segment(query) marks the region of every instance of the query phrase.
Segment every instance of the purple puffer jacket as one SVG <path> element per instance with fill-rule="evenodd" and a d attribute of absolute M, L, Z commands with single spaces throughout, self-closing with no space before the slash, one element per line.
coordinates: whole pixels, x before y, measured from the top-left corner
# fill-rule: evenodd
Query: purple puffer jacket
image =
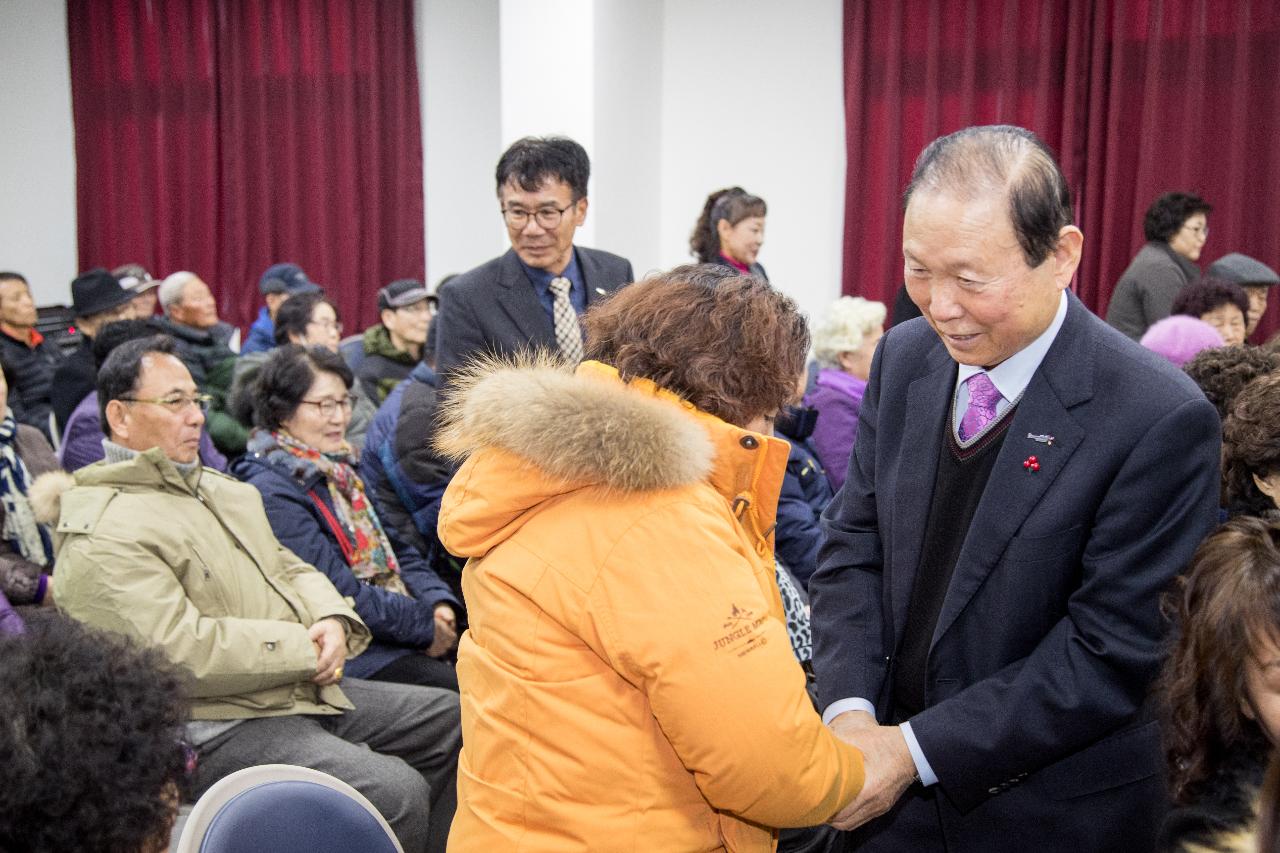
<path fill-rule="evenodd" d="M 814 388 L 805 398 L 805 404 L 816 409 L 819 413 L 814 431 L 810 440 L 834 490 L 838 490 L 843 485 L 857 432 L 859 413 L 867 382 L 834 368 L 823 368 L 818 374 Z"/>

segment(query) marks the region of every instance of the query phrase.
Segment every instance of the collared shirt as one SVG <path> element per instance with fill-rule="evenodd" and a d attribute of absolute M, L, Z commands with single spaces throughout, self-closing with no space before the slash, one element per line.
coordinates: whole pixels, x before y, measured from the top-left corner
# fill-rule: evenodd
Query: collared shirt
<path fill-rule="evenodd" d="M 554 328 L 554 295 L 550 290 L 550 282 L 558 276 L 547 270 L 530 267 L 517 257 Z M 585 281 L 580 268 L 575 247 L 568 265 L 559 275 L 569 279 L 572 285 L 568 295 L 576 313 L 580 315 L 586 311 L 587 303 Z"/>
<path fill-rule="evenodd" d="M 990 370 L 975 366 L 958 365 L 956 385 L 953 392 L 954 412 L 952 427 L 959 441 L 959 425 L 969 401 L 966 380 L 978 373 L 985 372 L 1003 397 L 997 404 L 997 419 L 1024 393 L 1064 323 L 1069 301 L 1065 291 L 1060 294 L 1060 302 L 1053 320 L 1047 328 L 1027 346 Z M 938 781 L 911 727 L 910 720 L 899 725 L 906 742 L 922 785 L 929 786 Z M 824 711 L 822 717 L 824 723 L 828 723 L 840 714 L 849 711 L 864 711 L 875 717 L 875 706 L 866 698 L 852 697 L 832 702 Z"/>
<path fill-rule="evenodd" d="M 966 381 L 974 375 L 985 372 L 1002 397 L 997 404 L 997 419 L 1001 416 L 1025 390 L 1044 358 L 1062 326 L 1065 318 L 1069 300 L 1065 291 L 1060 294 L 1060 303 L 1050 326 L 1028 345 L 998 365 L 988 370 L 981 367 L 961 364 L 958 368 L 954 398 L 953 429 L 959 439 L 959 426 L 969 402 L 969 393 Z"/>

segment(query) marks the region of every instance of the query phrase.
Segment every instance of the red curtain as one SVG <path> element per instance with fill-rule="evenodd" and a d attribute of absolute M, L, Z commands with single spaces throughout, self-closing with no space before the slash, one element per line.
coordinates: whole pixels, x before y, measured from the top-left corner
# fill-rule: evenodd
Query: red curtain
<path fill-rule="evenodd" d="M 974 0 L 967 2 L 845 0 L 844 21 L 847 154 L 843 292 L 890 302 L 901 282 L 901 194 L 917 154 L 934 138 L 972 124 L 1011 123 L 1035 130 L 1057 153 L 1072 190 L 1086 246 L 1075 289 L 1087 306 L 1104 315 L 1114 284 L 1143 242 L 1141 222 L 1147 206 L 1161 193 L 1174 189 L 1198 192 L 1215 207 L 1201 265 L 1236 250 L 1280 268 L 1280 156 L 1273 141 L 1280 136 L 1280 6 L 1272 0 Z M 1263 339 L 1278 327 L 1280 293 L 1275 293 L 1255 339 Z"/>
<path fill-rule="evenodd" d="M 262 302 L 256 284 L 261 272 L 277 261 L 295 261 L 328 290 L 350 332 L 376 321 L 375 291 L 393 278 L 424 276 L 424 213 L 420 119 L 411 0 L 67 0 L 77 172 L 80 267 L 138 262 L 159 276 L 181 269 L 193 270 L 212 286 L 224 319 L 241 326 L 251 322 Z"/>

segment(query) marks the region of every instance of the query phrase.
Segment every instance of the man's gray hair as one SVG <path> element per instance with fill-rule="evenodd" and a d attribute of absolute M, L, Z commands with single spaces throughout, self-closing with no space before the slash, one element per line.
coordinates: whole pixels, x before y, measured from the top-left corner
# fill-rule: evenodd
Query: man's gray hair
<path fill-rule="evenodd" d="M 1010 220 L 1029 267 L 1038 267 L 1057 246 L 1061 229 L 1072 223 L 1071 198 L 1066 181 L 1051 151 L 1033 132 L 1020 127 L 1005 125 L 968 127 L 933 141 L 920 154 L 904 196 L 904 209 L 916 191 L 943 191 L 966 199 L 997 191 L 1008 195 Z"/>
<path fill-rule="evenodd" d="M 169 314 L 171 306 L 181 301 L 184 288 L 189 283 L 198 278 L 194 273 L 187 271 L 178 271 L 167 276 L 160 285 L 158 289 L 158 300 L 165 314 Z"/>

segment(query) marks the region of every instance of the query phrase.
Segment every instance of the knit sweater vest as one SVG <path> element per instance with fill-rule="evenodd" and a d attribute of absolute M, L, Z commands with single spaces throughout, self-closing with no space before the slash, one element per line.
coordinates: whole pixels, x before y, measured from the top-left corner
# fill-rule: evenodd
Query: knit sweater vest
<path fill-rule="evenodd" d="M 894 721 L 905 720 L 925 709 L 928 683 L 928 657 L 939 615 L 963 545 L 1016 407 L 1011 406 L 967 447 L 962 447 L 956 439 L 951 418 L 947 420 L 920 558 L 911 592 L 905 629 L 900 642 L 892 677 Z"/>

